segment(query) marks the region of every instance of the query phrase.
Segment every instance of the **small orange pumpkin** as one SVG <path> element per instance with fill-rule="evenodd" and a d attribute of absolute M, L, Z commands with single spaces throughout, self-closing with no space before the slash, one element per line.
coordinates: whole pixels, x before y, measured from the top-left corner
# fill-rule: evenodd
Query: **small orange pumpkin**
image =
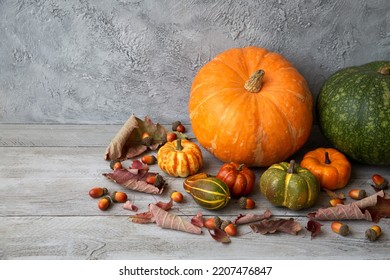
<path fill-rule="evenodd" d="M 307 152 L 304 156 L 301 162 L 301 166 L 306 168 L 310 170 L 320 183 L 321 187 L 329 190 L 333 190 L 340 189 L 344 187 L 348 184 L 350 178 L 351 172 L 351 165 L 350 163 L 344 154 L 333 148 L 323 148 L 321 147 L 314 150 Z"/>
<path fill-rule="evenodd" d="M 159 150 L 157 154 L 157 162 L 160 169 L 172 176 L 177 177 L 187 177 L 196 173 L 197 173 L 203 164 L 203 160 L 202 153 L 199 147 L 194 143 L 188 140 L 180 138 L 171 142 L 166 142 Z"/>
<path fill-rule="evenodd" d="M 283 161 L 301 148 L 309 137 L 312 125 L 313 103 L 313 98 L 305 79 L 282 55 L 257 47 L 246 47 L 244 48 L 233 48 L 221 53 L 201 68 L 193 80 L 189 102 L 189 113 L 193 132 L 201 145 L 219 159 L 224 162 L 236 161 L 251 166 L 266 166 Z"/>
<path fill-rule="evenodd" d="M 244 164 L 239 164 L 235 162 L 229 162 L 231 163 L 226 163 L 222 165 L 219 171 L 216 176 L 216 177 L 224 182 L 228 187 L 230 191 L 231 196 L 236 198 L 249 195 L 253 188 L 255 183 L 255 175 L 252 170 L 251 170 Z"/>

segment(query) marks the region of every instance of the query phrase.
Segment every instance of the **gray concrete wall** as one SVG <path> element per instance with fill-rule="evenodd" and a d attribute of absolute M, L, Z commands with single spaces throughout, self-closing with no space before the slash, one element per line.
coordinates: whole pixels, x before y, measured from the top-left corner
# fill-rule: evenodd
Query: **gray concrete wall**
<path fill-rule="evenodd" d="M 192 80 L 201 66 L 219 53 L 229 48 L 251 45 L 264 47 L 282 54 L 294 64 L 307 80 L 314 95 L 318 95 L 321 85 L 331 73 L 344 66 L 357 65 L 371 61 L 390 59 L 390 0 L 352 0 L 330 1 L 321 0 L 273 1 L 226 1 L 220 0 L 208 1 L 186 0 L 167 1 L 117 0 L 72 0 L 66 1 L 44 0 L 0 0 L 0 122 L 11 123 L 25 122 L 74 123 L 122 123 L 133 113 L 140 117 L 147 115 L 161 123 L 168 123 L 178 119 L 188 123 L 187 103 Z"/>

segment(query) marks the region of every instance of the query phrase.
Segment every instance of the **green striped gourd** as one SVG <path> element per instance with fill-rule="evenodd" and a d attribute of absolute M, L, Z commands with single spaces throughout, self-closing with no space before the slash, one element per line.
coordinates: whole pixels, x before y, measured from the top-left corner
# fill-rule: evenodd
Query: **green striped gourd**
<path fill-rule="evenodd" d="M 390 165 L 390 61 L 378 61 L 359 66 L 343 68 L 332 75 L 327 79 L 322 87 L 317 100 L 317 107 L 318 119 L 321 130 L 325 137 L 339 150 L 351 158 L 356 160 L 362 163 L 376 165 Z"/>
<path fill-rule="evenodd" d="M 300 210 L 313 206 L 317 200 L 320 192 L 320 186 L 318 181 L 314 175 L 307 169 L 302 167 L 293 160 L 289 162 L 282 162 L 271 166 L 263 173 L 260 179 L 260 189 L 263 195 L 273 204 L 277 206 L 283 206 L 293 210 Z"/>
<path fill-rule="evenodd" d="M 189 177 L 184 181 L 183 186 L 186 192 L 189 193 L 197 204 L 206 209 L 213 210 L 217 210 L 225 207 L 230 199 L 230 192 L 228 186 L 222 181 L 214 176 L 210 176 L 205 173 L 200 173 Z"/>

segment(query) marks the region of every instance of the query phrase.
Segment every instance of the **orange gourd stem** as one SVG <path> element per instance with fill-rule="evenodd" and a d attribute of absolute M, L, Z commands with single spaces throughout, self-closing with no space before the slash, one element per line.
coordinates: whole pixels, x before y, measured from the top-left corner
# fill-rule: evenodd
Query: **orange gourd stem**
<path fill-rule="evenodd" d="M 178 140 L 177 138 L 177 143 L 176 150 L 179 151 L 183 150 L 183 147 L 181 143 L 181 138 L 179 138 Z"/>
<path fill-rule="evenodd" d="M 245 165 L 246 164 L 241 164 L 237 167 L 237 171 L 241 171 L 242 169 Z"/>
<path fill-rule="evenodd" d="M 325 152 L 325 164 L 331 164 L 330 158 L 329 157 L 329 153 L 327 152 Z"/>
<path fill-rule="evenodd" d="M 257 93 L 261 90 L 263 77 L 264 77 L 265 73 L 264 71 L 260 69 L 253 73 L 252 75 L 246 83 L 245 82 L 244 88 L 248 91 L 252 93 Z"/>
<path fill-rule="evenodd" d="M 380 67 L 378 70 L 379 73 L 385 75 L 390 75 L 390 66 L 388 65 L 386 66 Z"/>

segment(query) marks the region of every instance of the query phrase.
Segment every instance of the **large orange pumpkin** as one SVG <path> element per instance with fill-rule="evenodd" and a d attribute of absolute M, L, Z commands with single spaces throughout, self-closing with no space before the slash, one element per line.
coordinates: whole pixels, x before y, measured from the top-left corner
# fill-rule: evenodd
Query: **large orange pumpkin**
<path fill-rule="evenodd" d="M 225 51 L 203 66 L 195 77 L 192 85 L 189 103 L 189 111 L 193 132 L 201 145 L 219 159 L 225 162 L 233 161 L 243 163 L 249 166 L 267 166 L 286 159 L 304 145 L 310 133 L 312 124 L 313 98 L 306 81 L 292 65 L 282 55 L 257 47 L 234 48 Z"/>

